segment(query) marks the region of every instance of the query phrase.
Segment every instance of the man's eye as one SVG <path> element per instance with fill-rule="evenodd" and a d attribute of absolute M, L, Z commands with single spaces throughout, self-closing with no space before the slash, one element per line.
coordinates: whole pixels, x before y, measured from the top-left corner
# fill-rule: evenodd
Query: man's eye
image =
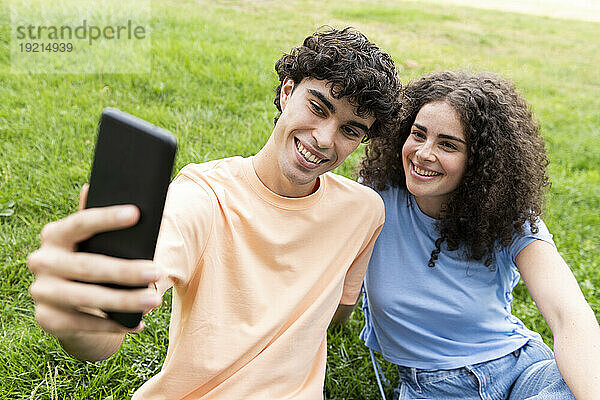
<path fill-rule="evenodd" d="M 324 116 L 325 114 L 322 108 L 316 103 L 312 101 L 310 102 L 310 106 L 314 113 L 320 116 Z"/>
<path fill-rule="evenodd" d="M 343 129 L 344 133 L 349 136 L 354 137 L 359 137 L 360 135 L 355 129 L 348 126 L 344 126 Z"/>

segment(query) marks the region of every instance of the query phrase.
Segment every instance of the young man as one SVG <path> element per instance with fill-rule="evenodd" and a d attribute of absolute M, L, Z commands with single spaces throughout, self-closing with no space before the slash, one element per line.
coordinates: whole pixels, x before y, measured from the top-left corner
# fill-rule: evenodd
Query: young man
<path fill-rule="evenodd" d="M 357 301 L 366 265 L 384 220 L 382 200 L 371 189 L 331 173 L 365 139 L 376 137 L 393 124 L 398 111 L 397 97 L 400 86 L 392 60 L 358 31 L 348 29 L 317 32 L 275 64 L 280 80 L 275 103 L 281 114 L 266 145 L 252 158 L 235 157 L 183 168 L 170 186 L 154 262 L 134 261 L 73 252 L 76 243 L 98 232 L 134 225 L 139 215 L 136 207 L 122 206 L 83 210 L 43 228 L 41 249 L 31 254 L 27 262 L 36 279 L 29 290 L 36 304 L 36 319 L 45 330 L 58 337 L 66 350 L 77 358 L 96 360 L 106 358 L 118 350 L 126 333 L 140 331 L 142 326 L 129 331 L 96 314 L 92 310 L 146 311 L 160 305 L 163 292 L 174 286 L 169 348 L 162 371 L 141 387 L 133 397 L 139 399 L 321 399 L 326 359 L 326 330 L 332 320 L 344 320 Z M 149 290 L 119 290 L 76 282 L 83 279 L 89 282 L 113 282 L 123 284 L 150 284 Z"/>

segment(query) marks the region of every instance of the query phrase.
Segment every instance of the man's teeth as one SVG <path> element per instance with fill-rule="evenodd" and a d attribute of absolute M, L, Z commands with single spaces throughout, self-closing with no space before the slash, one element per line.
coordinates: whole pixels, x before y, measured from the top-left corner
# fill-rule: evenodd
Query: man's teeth
<path fill-rule="evenodd" d="M 428 171 L 421 169 L 417 166 L 413 164 L 414 169 L 417 174 L 425 176 L 432 176 L 441 175 L 440 173 L 432 171 Z"/>
<path fill-rule="evenodd" d="M 303 146 L 300 142 L 301 141 L 297 141 L 297 146 L 298 150 L 303 156 L 307 161 L 314 163 L 319 164 L 324 161 L 311 153 L 305 148 Z"/>

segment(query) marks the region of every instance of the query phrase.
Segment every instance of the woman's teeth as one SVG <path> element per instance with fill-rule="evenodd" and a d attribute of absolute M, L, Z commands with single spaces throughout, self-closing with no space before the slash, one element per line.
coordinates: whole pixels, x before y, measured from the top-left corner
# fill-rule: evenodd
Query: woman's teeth
<path fill-rule="evenodd" d="M 413 167 L 415 171 L 418 175 L 427 176 L 434 176 L 441 175 L 441 173 L 432 171 L 427 171 L 420 168 L 414 164 L 413 163 Z"/>
<path fill-rule="evenodd" d="M 317 164 L 319 164 L 325 161 L 319 158 L 311 153 L 305 148 L 304 148 L 300 142 L 301 141 L 297 141 L 297 148 L 298 150 L 303 156 L 307 161 Z"/>

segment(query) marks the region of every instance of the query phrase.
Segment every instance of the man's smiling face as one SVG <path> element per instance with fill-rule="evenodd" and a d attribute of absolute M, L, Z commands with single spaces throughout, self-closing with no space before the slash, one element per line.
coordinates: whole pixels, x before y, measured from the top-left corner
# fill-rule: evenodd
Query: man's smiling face
<path fill-rule="evenodd" d="M 263 182 L 277 193 L 294 197 L 309 194 L 312 190 L 318 176 L 339 166 L 358 146 L 375 120 L 372 116 L 365 118 L 356 115 L 356 107 L 350 104 L 346 98 L 336 99 L 330 94 L 330 86 L 327 82 L 308 78 L 303 80 L 297 85 L 289 78 L 283 82 L 280 99 L 282 111 L 273 132 L 271 139 L 270 153 L 277 158 L 278 177 L 271 171 L 269 182 Z M 273 189 L 269 183 L 275 184 Z"/>

